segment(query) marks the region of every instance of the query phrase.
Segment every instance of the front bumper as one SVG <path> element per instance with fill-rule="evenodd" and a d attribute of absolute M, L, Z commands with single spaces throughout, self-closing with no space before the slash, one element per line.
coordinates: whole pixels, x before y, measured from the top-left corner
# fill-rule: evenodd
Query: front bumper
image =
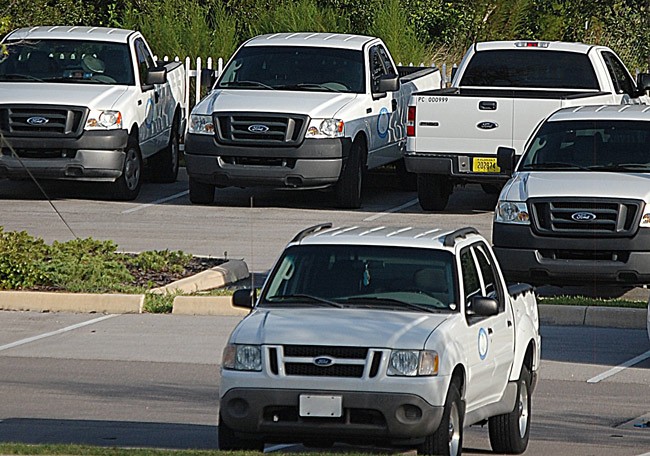
<path fill-rule="evenodd" d="M 0 177 L 28 177 L 30 174 L 37 178 L 103 181 L 113 181 L 121 175 L 125 156 L 125 150 L 128 140 L 128 132 L 124 130 L 112 130 L 108 131 L 88 131 L 77 138 L 19 137 L 5 137 L 0 140 Z"/>
<path fill-rule="evenodd" d="M 233 186 L 244 187 L 263 186 L 281 188 L 314 188 L 331 186 L 338 181 L 343 164 L 349 153 L 351 145 L 350 138 L 328 139 L 307 139 L 295 147 L 279 147 L 235 146 L 219 144 L 213 136 L 205 135 L 187 134 L 185 141 L 185 158 L 188 175 L 197 181 L 223 187 Z"/>
<path fill-rule="evenodd" d="M 650 283 L 650 229 L 639 229 L 634 237 L 590 238 L 545 236 L 538 235 L 528 226 L 493 223 L 493 240 L 494 250 L 507 281 L 520 281 L 540 285 L 544 284 L 573 285 L 591 283 L 599 283 L 617 285 L 641 285 Z"/>
<path fill-rule="evenodd" d="M 221 399 L 220 406 L 220 417 L 229 427 L 243 435 L 252 435 L 266 442 L 297 442 L 326 437 L 336 441 L 401 444 L 416 444 L 438 428 L 443 414 L 443 406 L 432 406 L 419 396 L 406 393 L 386 393 L 370 392 L 285 389 L 237 388 L 229 390 Z M 341 418 L 319 418 L 299 416 L 299 398 L 301 394 L 337 395 L 342 396 L 343 412 Z"/>
<path fill-rule="evenodd" d="M 456 183 L 464 183 L 468 182 L 483 183 L 505 183 L 510 177 L 506 174 L 491 172 L 472 172 L 472 165 L 474 158 L 487 159 L 496 159 L 496 155 L 492 154 L 469 154 L 439 153 L 428 153 L 406 152 L 404 158 L 405 164 L 407 171 L 419 174 L 427 174 L 442 175 L 450 177 Z"/>

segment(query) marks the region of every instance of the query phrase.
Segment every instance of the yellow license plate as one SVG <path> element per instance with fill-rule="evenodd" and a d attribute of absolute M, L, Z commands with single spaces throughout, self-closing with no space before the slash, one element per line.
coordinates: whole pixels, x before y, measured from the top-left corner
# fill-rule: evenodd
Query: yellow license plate
<path fill-rule="evenodd" d="M 502 170 L 497 166 L 497 161 L 496 157 L 492 158 L 488 158 L 474 157 L 472 164 L 472 171 L 478 173 L 498 173 Z"/>

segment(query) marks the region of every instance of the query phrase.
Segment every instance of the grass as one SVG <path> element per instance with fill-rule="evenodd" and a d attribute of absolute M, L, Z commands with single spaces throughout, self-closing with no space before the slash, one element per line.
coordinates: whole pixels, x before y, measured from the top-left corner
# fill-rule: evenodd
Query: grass
<path fill-rule="evenodd" d="M 591 306 L 612 307 L 635 308 L 645 309 L 648 305 L 646 301 L 638 301 L 623 299 L 612 299 L 596 298 L 580 296 L 556 296 L 554 297 L 538 297 L 538 303 L 541 304 L 562 305 L 579 306 Z"/>

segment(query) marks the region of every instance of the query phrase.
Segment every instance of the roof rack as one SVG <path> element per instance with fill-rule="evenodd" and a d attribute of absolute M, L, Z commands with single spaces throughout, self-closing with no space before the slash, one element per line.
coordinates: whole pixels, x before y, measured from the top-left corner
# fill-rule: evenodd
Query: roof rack
<path fill-rule="evenodd" d="M 328 222 L 326 223 L 318 224 L 305 229 L 301 231 L 295 235 L 291 242 L 297 242 L 301 240 L 308 235 L 312 234 L 321 230 L 331 228 L 333 223 Z"/>
<path fill-rule="evenodd" d="M 455 245 L 456 240 L 460 238 L 464 238 L 468 235 L 473 234 L 479 234 L 475 228 L 471 227 L 465 227 L 456 230 L 448 234 L 444 238 L 443 245 L 446 247 L 451 247 Z"/>

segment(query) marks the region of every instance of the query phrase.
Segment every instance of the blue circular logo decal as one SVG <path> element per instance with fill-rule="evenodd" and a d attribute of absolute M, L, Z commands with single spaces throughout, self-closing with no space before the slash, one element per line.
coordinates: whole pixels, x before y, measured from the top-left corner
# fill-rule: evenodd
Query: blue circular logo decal
<path fill-rule="evenodd" d="M 485 328 L 480 328 L 478 335 L 478 351 L 480 359 L 483 360 L 486 358 L 488 351 L 489 345 L 489 341 L 487 333 Z"/>
<path fill-rule="evenodd" d="M 386 107 L 382 107 L 379 114 L 377 121 L 377 130 L 379 137 L 383 139 L 387 136 L 389 126 L 390 114 Z"/>

